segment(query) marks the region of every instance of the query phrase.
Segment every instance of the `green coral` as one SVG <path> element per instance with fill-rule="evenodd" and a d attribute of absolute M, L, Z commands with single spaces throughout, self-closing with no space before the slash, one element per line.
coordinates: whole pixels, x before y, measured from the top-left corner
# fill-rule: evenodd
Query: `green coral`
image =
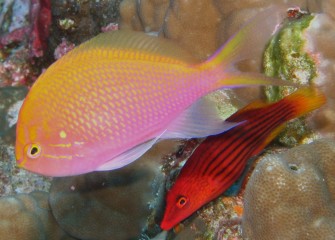
<path fill-rule="evenodd" d="M 306 14 L 297 19 L 289 19 L 283 26 L 281 30 L 272 38 L 265 51 L 263 60 L 264 72 L 267 76 L 280 78 L 284 80 L 290 81 L 295 83 L 304 84 L 312 83 L 313 79 L 317 76 L 317 66 L 310 54 L 306 52 L 304 48 L 305 44 L 305 39 L 304 32 L 314 18 L 314 16 Z M 301 142 L 313 133 L 308 129 L 303 118 L 301 118 L 290 123 L 278 138 L 279 142 L 287 146 L 294 146 Z M 265 94 L 269 102 L 274 102 L 279 100 L 293 92 L 296 89 L 293 87 L 271 86 L 265 88 Z"/>
<path fill-rule="evenodd" d="M 303 34 L 304 30 L 308 27 L 314 16 L 310 15 L 303 15 L 301 18 L 287 21 L 279 32 L 271 40 L 264 54 L 264 73 L 268 76 L 281 78 L 281 79 L 303 84 L 310 83 L 312 79 L 316 76 L 316 65 L 313 59 L 304 49 L 305 40 Z M 269 101 L 278 101 L 289 93 L 293 91 L 293 88 L 281 87 L 276 86 L 266 88 L 266 95 Z"/>

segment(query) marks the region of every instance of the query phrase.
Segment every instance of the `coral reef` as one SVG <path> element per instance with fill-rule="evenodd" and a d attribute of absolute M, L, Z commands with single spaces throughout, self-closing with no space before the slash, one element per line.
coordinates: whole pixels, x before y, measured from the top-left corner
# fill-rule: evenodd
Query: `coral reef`
<path fill-rule="evenodd" d="M 50 39 L 41 37 L 40 46 L 37 40 L 34 45 L 29 33 L 38 30 L 43 37 L 48 31 L 34 22 L 42 22 L 44 13 L 48 14 L 48 5 L 43 5 L 43 1 L 3 0 L 0 4 L 0 86 L 31 84 L 41 71 L 41 66 L 37 64 L 35 57 L 45 53 L 45 43 L 49 41 L 49 57 L 58 45 L 56 55 L 60 56 L 69 48 L 107 29 L 115 29 L 119 17 L 118 8 L 121 0 L 79 1 L 52 1 L 53 24 Z M 140 225 L 147 229 L 145 233 L 151 237 L 160 231 L 157 226 L 161 212 L 162 193 L 158 189 L 162 183 L 158 153 L 148 171 L 145 159 L 141 160 L 145 166 L 137 166 L 145 174 L 140 182 L 130 182 L 135 178 L 120 171 L 120 175 L 129 188 L 123 186 L 124 191 L 118 190 L 114 183 L 119 183 L 112 174 L 103 173 L 95 179 L 90 176 L 82 176 L 77 178 L 55 179 L 49 200 L 62 227 L 77 236 L 104 237 L 106 233 L 111 232 L 116 229 L 107 223 L 118 221 L 116 226 L 120 226 L 127 221 L 135 224 L 129 234 L 133 236 L 141 232 Z M 287 2 L 283 0 L 262 1 L 236 0 L 187 1 L 179 0 L 122 0 L 121 5 L 121 27 L 150 33 L 157 32 L 161 36 L 176 40 L 200 59 L 205 59 L 210 55 L 251 17 L 259 13 L 261 9 L 271 4 Z M 0 90 L 0 197 L 0 238 L 23 239 L 39 239 L 41 233 L 52 232 L 61 239 L 72 239 L 59 230 L 47 209 L 46 193 L 19 194 L 13 197 L 2 197 L 38 189 L 48 192 L 50 179 L 43 178 L 16 168 L 13 146 L 15 112 L 24 90 L 10 90 L 9 96 L 6 89 Z M 308 40 L 314 40 L 307 48 L 320 64 L 315 83 L 323 89 L 328 97 L 328 105 L 308 119 L 308 126 L 320 133 L 322 137 L 334 137 L 335 129 L 335 113 L 334 50 L 335 2 L 331 0 L 291 0 L 290 4 L 315 13 L 322 12 L 327 13 L 317 15 L 308 28 Z M 315 228 L 309 224 L 313 219 L 305 210 L 313 200 L 307 201 L 303 191 L 291 198 L 286 192 L 274 191 L 275 198 L 260 186 L 257 193 L 247 193 L 246 212 L 243 225 L 245 234 L 252 239 L 253 234 L 262 234 L 261 230 L 267 229 L 278 236 L 283 236 L 293 227 L 291 216 L 298 211 L 311 218 L 310 222 L 302 221 L 293 226 L 308 233 Z M 168 239 L 233 239 L 241 239 L 240 232 L 241 195 L 234 198 L 222 197 L 200 210 L 198 214 L 185 221 L 182 228 L 174 230 L 178 233 L 169 232 Z M 218 103 L 221 111 L 229 114 L 262 94 L 261 90 L 256 88 L 219 91 L 209 97 Z M 324 211 L 324 218 L 314 222 L 315 226 L 319 226 L 319 232 L 326 234 L 332 225 L 326 220 L 333 219 L 333 202 L 329 201 L 320 206 L 329 206 L 330 212 L 322 208 L 319 212 Z M 284 218 L 291 225 L 284 225 L 285 229 L 265 221 L 267 216 L 281 211 L 287 206 Z M 315 186 L 308 196 L 320 204 L 327 188 L 323 182 L 315 179 Z M 175 168 L 183 164 L 176 162 L 186 156 L 165 159 L 163 170 L 170 177 L 177 173 Z M 320 142 L 302 147 L 310 156 L 316 156 L 319 147 L 323 149 L 333 148 L 332 144 Z M 259 71 L 260 59 L 242 66 L 244 71 Z M 305 164 L 306 170 L 322 168 L 308 160 Z M 260 199 L 259 208 L 252 207 L 250 198 Z M 304 208 L 290 202 L 284 201 L 294 199 L 293 203 L 306 200 Z M 265 175 L 271 179 L 266 183 L 279 183 L 274 176 Z M 254 226 L 245 221 L 255 216 Z M 121 228 L 115 233 L 128 232 L 128 228 Z M 292 170 L 286 166 L 286 174 L 295 169 L 295 165 L 291 165 Z M 106 188 L 94 188 L 104 181 Z M 133 215 L 126 218 L 120 218 L 131 211 Z M 277 204 L 270 206 L 268 199 L 274 200 Z M 175 144 L 172 150 L 164 150 L 164 155 L 175 150 Z M 42 227 L 41 218 L 50 226 Z M 28 2 L 34 4 L 32 9 L 28 9 Z M 195 143 L 187 150 L 191 153 Z M 153 176 L 158 176 L 157 180 L 151 182 Z M 18 101 L 9 99 L 12 94 Z M 305 185 L 314 179 L 306 179 Z M 98 216 L 96 224 L 92 216 Z M 30 17 L 34 8 L 35 17 Z M 101 211 L 103 216 L 99 216 L 97 211 Z M 165 185 L 171 184 L 170 178 Z M 42 18 L 35 18 L 42 13 Z M 111 209 L 103 208 L 111 205 Z M 159 191 L 158 198 L 154 196 Z M 319 206 L 313 210 L 320 210 Z"/>
<path fill-rule="evenodd" d="M 308 119 L 309 125 L 320 133 L 322 137 L 326 137 L 335 139 L 335 80 L 334 82 L 335 74 L 334 66 L 335 62 L 335 48 L 332 43 L 335 38 L 334 34 L 335 30 L 335 18 L 331 18 L 325 14 L 317 14 L 307 30 L 305 34 L 307 41 L 306 48 L 312 55 L 316 57 L 317 67 L 318 65 L 317 75 L 314 81 L 315 85 L 319 86 L 327 96 L 328 102 L 326 106 L 316 113 L 312 118 Z M 334 1 L 333 4 L 335 6 Z"/>
<path fill-rule="evenodd" d="M 16 0 L 14 1 L 5 1 L 2 3 L 3 7 L 0 13 L 0 31 L 1 35 L 0 40 L 0 49 L 4 49 L 7 45 L 23 42 L 29 43 L 30 57 L 42 57 L 47 46 L 47 39 L 49 35 L 49 27 L 51 23 L 51 7 L 50 0 L 36 0 L 26 1 Z"/>
<path fill-rule="evenodd" d="M 329 139 L 322 139 L 311 144 L 298 146 L 287 151 L 281 154 L 273 155 L 268 155 L 261 159 L 250 178 L 245 191 L 244 206 L 245 209 L 242 224 L 244 237 L 251 240 L 282 239 L 333 239 L 335 235 L 335 178 L 334 174 L 335 168 L 335 142 Z"/>
<path fill-rule="evenodd" d="M 51 49 L 55 49 L 58 44 L 64 39 L 75 44 L 78 44 L 100 33 L 103 28 L 110 24 L 118 21 L 119 17 L 119 11 L 118 11 L 121 0 L 112 0 L 90 1 L 70 1 L 56 0 L 52 2 L 52 11 L 53 23 L 52 27 L 53 31 L 52 35 L 50 39 Z"/>
<path fill-rule="evenodd" d="M 335 138 L 335 87 L 334 78 L 335 72 L 333 68 L 335 57 L 334 53 L 335 47 L 330 43 L 334 41 L 335 21 L 326 14 L 315 14 L 311 15 L 304 12 L 298 12 L 299 15 L 295 18 L 288 19 L 280 31 L 271 40 L 265 52 L 264 59 L 264 66 L 265 74 L 272 77 L 277 77 L 302 84 L 312 84 L 321 88 L 327 96 L 328 102 L 324 108 L 308 117 L 306 121 L 299 119 L 292 123 L 288 124 L 285 131 L 279 138 L 279 142 L 291 147 L 300 143 L 304 143 L 312 141 L 316 137 L 313 129 L 325 136 Z M 266 88 L 265 94 L 270 101 L 275 101 L 289 94 L 295 90 L 291 87 L 280 87 L 272 86 Z"/>
<path fill-rule="evenodd" d="M 7 144 L 0 144 L 0 197 L 4 196 L 13 195 L 19 193 L 28 193 L 32 191 L 37 190 L 48 191 L 50 186 L 51 179 L 40 176 L 26 171 L 22 169 L 18 169 L 15 162 L 15 158 L 14 149 L 13 145 Z"/>
<path fill-rule="evenodd" d="M 121 19 L 120 26 L 121 29 L 131 29 L 149 32 L 157 32 L 164 37 L 175 40 L 201 60 L 205 59 L 212 54 L 220 46 L 232 36 L 247 20 L 256 15 L 263 9 L 273 4 L 281 4 L 285 3 L 289 6 L 298 6 L 302 9 L 315 13 L 324 12 L 331 15 L 331 11 L 334 7 L 335 3 L 331 1 L 326 1 L 322 2 L 314 0 L 307 1 L 301 0 L 292 0 L 288 2 L 283 0 L 261 1 L 250 1 L 244 0 L 234 1 L 224 0 L 202 1 L 188 1 L 178 0 L 174 1 L 160 0 L 142 1 L 130 0 L 126 0 L 121 3 L 120 10 Z M 240 99 L 241 102 L 245 104 L 263 95 L 263 91 L 258 88 L 245 88 L 225 92 L 231 98 Z M 261 55 L 250 61 L 243 63 L 242 68 L 243 71 L 260 71 L 261 61 Z M 332 31 L 329 31 L 326 37 L 321 41 L 323 45 L 330 47 L 331 40 L 330 39 Z M 327 113 L 328 118 L 323 122 L 329 122 L 330 109 Z M 330 28 L 330 24 L 326 23 L 323 29 Z M 330 129 L 330 124 L 327 127 L 323 126 L 322 129 Z M 236 105 L 239 109 L 243 105 Z M 334 52 L 333 48 L 330 52 Z"/>
<path fill-rule="evenodd" d="M 15 162 L 14 146 L 15 138 L 15 130 L 18 113 L 23 100 L 28 90 L 26 87 L 20 86 L 22 87 L 6 87 L 0 88 L 0 196 L 12 195 L 17 193 L 30 192 L 34 190 L 40 190 L 47 191 L 50 184 L 48 179 L 25 171 L 17 168 Z"/>
<path fill-rule="evenodd" d="M 5 87 L 0 89 L 0 144 L 14 144 L 15 140 L 15 125 L 17 121 L 18 112 L 26 95 L 29 90 L 25 87 Z"/>
<path fill-rule="evenodd" d="M 22 46 L 17 49 L 7 50 L 10 52 L 3 51 L 3 57 L 0 56 L 0 83 L 0 87 L 9 86 L 16 86 L 29 84 L 35 81 L 39 72 L 34 65 L 35 61 L 32 60 L 30 56 L 30 50 Z M 0 48 L 0 55 L 2 51 Z"/>
<path fill-rule="evenodd" d="M 38 61 L 37 59 L 43 57 L 47 49 L 47 39 L 49 35 L 49 29 L 51 22 L 50 0 L 38 0 L 24 1 L 18 0 L 12 1 L 6 0 L 1 3 L 0 16 L 0 86 L 21 85 L 32 83 L 36 78 L 40 71 L 35 66 Z"/>
<path fill-rule="evenodd" d="M 148 228 L 147 220 L 151 218 L 153 222 L 155 213 L 161 209 L 160 205 L 163 199 L 163 185 L 164 178 L 160 168 L 162 155 L 166 154 L 175 150 L 179 143 L 174 141 L 164 141 L 156 146 L 134 163 L 121 169 L 108 172 L 97 172 L 74 177 L 59 178 L 55 178 L 51 187 L 49 201 L 52 211 L 57 221 L 62 228 L 72 236 L 81 239 L 90 239 L 94 240 L 113 239 L 132 239 L 138 237 L 145 228 Z"/>
<path fill-rule="evenodd" d="M 20 194 L 13 196 L 5 197 L 0 199 L 0 239 L 4 239 L 19 240 L 23 239 L 30 240 L 44 239 L 53 240 L 69 240 L 74 239 L 66 234 L 58 225 L 53 217 L 48 204 L 48 194 L 45 192 L 33 192 L 29 194 Z"/>
<path fill-rule="evenodd" d="M 120 6 L 121 22 L 121 29 L 125 28 L 149 32 L 153 31 L 159 32 L 165 37 L 176 40 L 187 49 L 192 51 L 195 55 L 201 59 L 205 59 L 227 40 L 249 19 L 257 14 L 264 8 L 273 4 L 282 4 L 288 2 L 282 0 L 262 1 L 255 1 L 241 0 L 237 1 L 223 0 L 201 1 L 202 0 L 188 1 L 178 0 L 174 1 L 160 0 L 148 0 L 144 1 L 128 0 L 124 0 Z M 312 12 L 319 11 L 324 7 L 317 1 L 292 0 L 288 3 L 292 6 L 299 6 L 304 9 L 308 9 Z"/>

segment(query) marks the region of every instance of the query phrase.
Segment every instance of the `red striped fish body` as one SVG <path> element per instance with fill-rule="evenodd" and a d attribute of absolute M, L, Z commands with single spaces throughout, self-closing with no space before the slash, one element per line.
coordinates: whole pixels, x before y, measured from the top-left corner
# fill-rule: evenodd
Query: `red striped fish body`
<path fill-rule="evenodd" d="M 268 104 L 257 102 L 251 104 L 229 117 L 226 121 L 237 122 L 242 122 L 241 124 L 222 134 L 209 137 L 201 143 L 184 165 L 174 184 L 167 194 L 166 199 L 166 207 L 163 219 L 161 223 L 161 228 L 165 230 L 171 229 L 175 225 L 189 216 L 202 206 L 220 195 L 232 185 L 239 177 L 242 173 L 249 158 L 260 153 L 263 149 L 280 131 L 284 126 L 285 122 L 302 115 L 319 107 L 324 104 L 326 100 L 324 94 L 313 88 L 303 88 L 276 103 Z"/>

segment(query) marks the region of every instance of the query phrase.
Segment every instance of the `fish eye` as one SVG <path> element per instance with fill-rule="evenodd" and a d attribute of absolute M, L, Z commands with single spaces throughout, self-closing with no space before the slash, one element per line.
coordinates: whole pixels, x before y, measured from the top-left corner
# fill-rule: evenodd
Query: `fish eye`
<path fill-rule="evenodd" d="M 180 196 L 177 200 L 176 204 L 178 208 L 183 208 L 186 204 L 188 201 L 188 199 L 184 196 Z"/>
<path fill-rule="evenodd" d="M 41 146 L 38 144 L 32 144 L 28 146 L 27 150 L 27 154 L 29 158 L 36 158 L 40 156 L 41 152 Z"/>

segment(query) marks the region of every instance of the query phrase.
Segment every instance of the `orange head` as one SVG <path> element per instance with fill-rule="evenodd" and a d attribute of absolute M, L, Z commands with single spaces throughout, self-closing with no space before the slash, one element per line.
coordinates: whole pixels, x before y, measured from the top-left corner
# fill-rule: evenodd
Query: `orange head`
<path fill-rule="evenodd" d="M 51 104 L 49 99 L 41 97 L 40 92 L 31 90 L 24 102 L 19 114 L 16 131 L 16 141 L 15 152 L 18 166 L 33 172 L 49 176 L 62 176 L 73 175 L 87 172 L 87 169 L 92 169 L 94 154 L 82 137 L 70 128 L 65 122 L 65 118 L 61 111 L 62 106 L 59 107 L 60 104 Z"/>

